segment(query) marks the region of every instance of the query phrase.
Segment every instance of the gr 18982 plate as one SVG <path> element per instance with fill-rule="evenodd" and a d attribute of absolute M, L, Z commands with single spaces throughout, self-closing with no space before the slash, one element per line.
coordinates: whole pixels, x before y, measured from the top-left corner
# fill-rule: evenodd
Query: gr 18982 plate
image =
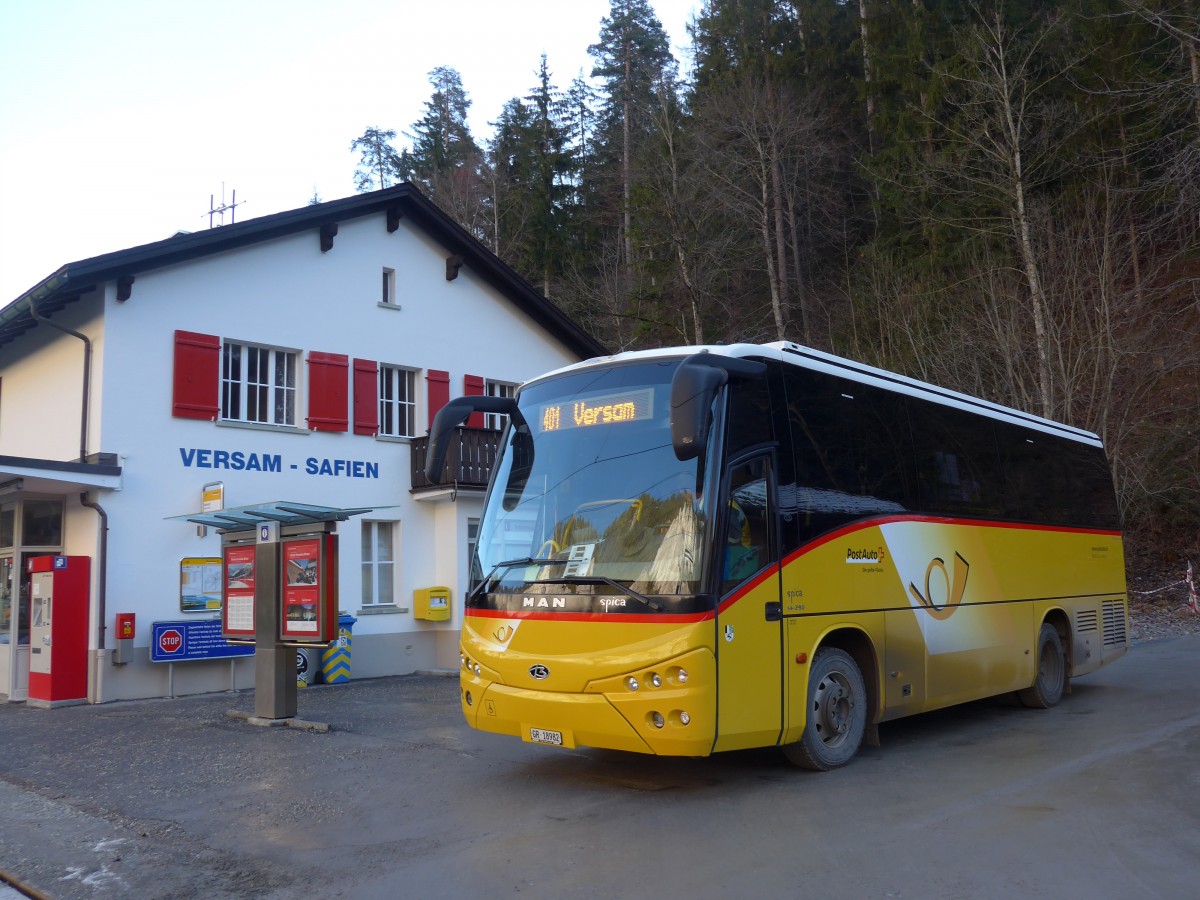
<path fill-rule="evenodd" d="M 533 742 L 561 746 L 563 742 L 562 732 L 558 731 L 547 730 L 530 727 L 530 740 Z"/>

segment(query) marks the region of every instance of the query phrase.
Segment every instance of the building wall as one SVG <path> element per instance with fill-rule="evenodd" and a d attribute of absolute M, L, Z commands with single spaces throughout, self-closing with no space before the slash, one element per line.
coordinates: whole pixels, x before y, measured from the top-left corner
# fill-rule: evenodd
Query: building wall
<path fill-rule="evenodd" d="M 0 348 L 0 454 L 71 462 L 79 457 L 84 349 L 83 341 L 42 324 L 23 336 L 19 345 Z M 100 414 L 99 406 L 103 383 L 104 326 L 100 296 L 97 292 L 67 306 L 51 318 L 53 322 L 86 335 L 93 344 L 93 362 L 91 374 L 88 451 L 92 453 L 99 451 Z"/>
<path fill-rule="evenodd" d="M 98 448 L 121 454 L 123 489 L 98 496 L 109 516 L 107 619 L 110 646 L 116 612 L 134 612 L 139 624 L 132 662 L 121 667 L 102 664 L 95 678 L 97 698 L 104 700 L 167 695 L 167 666 L 148 663 L 151 622 L 189 618 L 179 611 L 181 558 L 220 555 L 219 535 L 170 518 L 199 511 L 204 483 L 222 481 L 226 507 L 283 500 L 346 508 L 376 508 L 340 525 L 341 608 L 355 616 L 353 670 L 356 678 L 457 665 L 457 638 L 466 573 L 466 518 L 480 516 L 481 497 L 463 494 L 455 501 L 417 501 L 410 496 L 409 442 L 304 428 L 308 352 L 317 351 L 418 368 L 418 434 L 428 427 L 424 376 L 429 368 L 450 371 L 451 396 L 462 395 L 465 374 L 517 383 L 576 359 L 465 266 L 454 281 L 445 281 L 447 252 L 405 220 L 389 235 L 383 213 L 341 223 L 332 250 L 321 253 L 316 230 L 137 275 L 130 299 L 118 304 L 111 284 L 106 291 Z M 172 415 L 173 335 L 177 329 L 299 351 L 297 429 L 180 419 Z M 361 614 L 361 530 L 364 519 L 399 523 L 395 610 Z M 55 339 L 44 351 L 21 357 L 18 382 L 38 385 L 33 393 L 77 395 L 78 348 Z M 175 694 L 229 689 L 229 661 L 174 665 Z M 422 623 L 411 615 L 413 589 L 436 585 L 452 587 L 453 618 L 448 623 Z M 68 519 L 70 551 L 95 556 L 98 536 L 96 513 L 78 507 Z M 71 430 L 55 422 L 53 439 L 23 439 L 18 452 L 53 458 Z M 39 419 L 38 404 L 23 399 L 13 412 L 6 369 L 3 428 Z M 383 267 L 395 269 L 399 309 L 380 307 Z M 357 473 L 319 474 L 325 460 L 361 462 Z M 249 662 L 242 661 L 234 674 L 241 687 L 252 685 Z M 235 452 L 261 467 L 229 468 Z M 77 400 L 70 417 L 78 435 Z"/>

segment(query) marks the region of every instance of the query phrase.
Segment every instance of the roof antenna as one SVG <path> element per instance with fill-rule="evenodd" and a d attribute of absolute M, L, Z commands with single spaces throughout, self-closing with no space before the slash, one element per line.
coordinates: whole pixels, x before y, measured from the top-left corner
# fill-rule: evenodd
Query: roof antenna
<path fill-rule="evenodd" d="M 215 199 L 215 195 L 210 194 L 210 209 L 208 213 L 210 230 L 214 227 L 213 216 L 220 215 L 220 221 L 217 227 L 225 225 L 224 217 L 226 212 L 230 212 L 231 217 L 230 224 L 236 223 L 236 208 L 239 204 L 236 200 L 236 190 L 232 190 L 232 200 L 228 205 L 225 201 L 225 184 L 223 181 L 222 186 L 222 204 L 218 207 L 214 206 Z"/>

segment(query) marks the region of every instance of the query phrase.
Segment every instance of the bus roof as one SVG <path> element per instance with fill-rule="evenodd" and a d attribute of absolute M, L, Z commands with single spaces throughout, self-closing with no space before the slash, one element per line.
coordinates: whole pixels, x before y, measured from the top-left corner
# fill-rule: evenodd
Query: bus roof
<path fill-rule="evenodd" d="M 972 396 L 791 342 L 780 341 L 764 344 L 699 345 L 669 347 L 650 350 L 629 351 L 613 355 L 593 358 L 549 372 L 530 381 L 534 383 L 550 377 L 594 367 L 621 363 L 685 357 L 695 353 L 706 352 L 733 357 L 752 357 L 776 360 L 784 364 L 802 367 L 972 412 L 1097 446 L 1102 445 L 1099 436 L 1091 432 Z"/>

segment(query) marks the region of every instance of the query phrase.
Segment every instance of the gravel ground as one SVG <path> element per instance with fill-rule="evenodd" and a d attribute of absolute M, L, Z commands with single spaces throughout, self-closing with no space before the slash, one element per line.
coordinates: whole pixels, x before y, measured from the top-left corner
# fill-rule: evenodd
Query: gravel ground
<path fill-rule="evenodd" d="M 1187 560 L 1174 564 L 1162 563 L 1149 563 L 1143 560 L 1129 559 L 1128 585 L 1130 598 L 1129 614 L 1133 644 L 1180 635 L 1200 633 L 1200 616 L 1190 608 L 1188 601 L 1188 588 L 1184 579 L 1187 567 Z M 1197 586 L 1200 587 L 1200 571 L 1196 575 Z"/>

